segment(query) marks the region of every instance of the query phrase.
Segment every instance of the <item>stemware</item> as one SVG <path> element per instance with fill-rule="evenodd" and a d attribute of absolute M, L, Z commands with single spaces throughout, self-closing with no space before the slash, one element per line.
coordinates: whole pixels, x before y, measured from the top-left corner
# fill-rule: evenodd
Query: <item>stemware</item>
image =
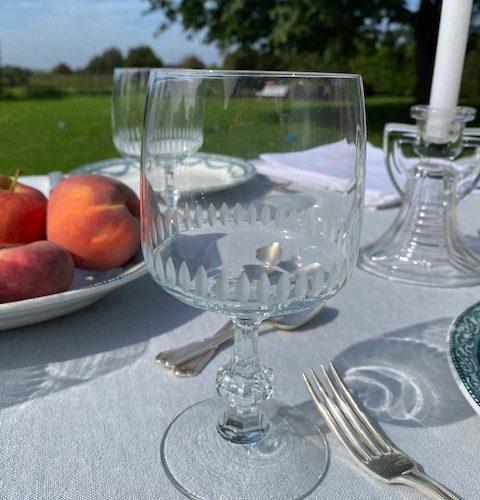
<path fill-rule="evenodd" d="M 140 166 L 141 144 L 142 128 L 143 124 L 145 101 L 146 96 L 149 72 L 149 68 L 115 68 L 113 75 L 112 104 L 111 108 L 112 130 L 112 135 L 115 148 L 122 156 L 136 165 Z"/>
<path fill-rule="evenodd" d="M 327 444 L 319 428 L 293 407 L 272 399 L 272 370 L 261 365 L 258 352 L 258 330 L 262 319 L 302 311 L 335 295 L 348 281 L 357 260 L 364 194 L 365 156 L 365 113 L 361 78 L 357 75 L 274 72 L 198 70 L 166 72 L 150 70 L 142 145 L 141 192 L 142 248 L 149 273 L 161 287 L 181 301 L 198 308 L 229 315 L 236 327 L 232 359 L 218 370 L 216 385 L 218 396 L 189 407 L 170 424 L 161 442 L 161 456 L 166 473 L 178 489 L 191 498 L 301 498 L 313 490 L 321 479 L 327 464 Z M 192 174 L 189 158 L 199 153 L 229 156 L 234 176 L 235 162 L 253 162 L 260 174 L 246 185 L 212 193 L 202 190 L 202 178 Z M 260 249 L 276 243 L 282 255 L 276 263 L 265 263 L 257 258 Z M 274 85 L 280 89 L 273 98 L 261 98 L 263 88 Z M 195 189 L 180 192 L 178 186 L 191 184 Z M 271 189 L 280 183 L 288 187 L 282 190 Z"/>

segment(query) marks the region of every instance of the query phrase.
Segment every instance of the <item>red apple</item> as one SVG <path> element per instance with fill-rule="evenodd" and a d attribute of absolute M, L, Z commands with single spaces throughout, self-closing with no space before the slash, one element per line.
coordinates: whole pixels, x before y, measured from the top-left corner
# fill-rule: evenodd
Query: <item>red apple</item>
<path fill-rule="evenodd" d="M 59 183 L 51 193 L 48 206 L 47 225 L 47 239 L 63 246 L 72 254 L 76 267 L 94 270 L 106 270 L 123 265 L 135 255 L 140 245 L 139 198 L 129 187 L 115 179 L 95 174 L 73 175 Z"/>
<path fill-rule="evenodd" d="M 68 251 L 56 244 L 44 240 L 22 245 L 0 245 L 0 303 L 22 300 L 62 292 L 68 290 L 73 280 L 74 272 L 74 262 Z"/>
<path fill-rule="evenodd" d="M 41 192 L 34 188 L 17 182 L 6 176 L 0 175 L 0 243 L 28 243 L 46 238 L 46 223 L 47 199 Z"/>

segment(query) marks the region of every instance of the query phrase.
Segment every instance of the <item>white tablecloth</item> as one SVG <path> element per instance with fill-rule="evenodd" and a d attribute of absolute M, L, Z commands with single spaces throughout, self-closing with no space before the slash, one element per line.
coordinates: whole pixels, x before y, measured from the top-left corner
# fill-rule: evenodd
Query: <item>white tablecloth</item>
<path fill-rule="evenodd" d="M 168 423 L 187 406 L 213 395 L 217 365 L 227 360 L 231 349 L 222 350 L 197 378 L 179 379 L 153 362 L 156 353 L 208 335 L 223 324 L 225 317 L 187 307 L 162 291 L 148 275 L 113 292 L 87 309 L 51 321 L 0 333 L 0 439 L 2 454 L 0 465 L 0 498 L 11 500 L 95 499 L 138 500 L 183 498 L 166 477 L 161 465 L 160 442 Z M 361 398 L 394 442 L 424 466 L 425 470 L 466 500 L 479 498 L 480 421 L 455 384 L 447 362 L 447 330 L 454 316 L 480 299 L 480 287 L 439 289 L 391 283 L 357 269 L 347 287 L 329 302 L 326 311 L 304 329 L 290 333 L 274 331 L 261 335 L 259 343 L 263 362 L 275 370 L 275 397 L 302 409 L 326 430 L 331 457 L 326 475 L 310 499 L 423 499 L 420 494 L 404 486 L 389 486 L 371 478 L 354 465 L 326 429 L 308 396 L 300 377 L 301 371 L 333 360 L 359 389 L 358 380 L 374 379 L 377 383 L 360 392 Z M 459 205 L 463 231 L 478 240 L 480 198 L 472 195 Z M 395 209 L 366 212 L 363 241 L 370 241 L 391 223 Z"/>

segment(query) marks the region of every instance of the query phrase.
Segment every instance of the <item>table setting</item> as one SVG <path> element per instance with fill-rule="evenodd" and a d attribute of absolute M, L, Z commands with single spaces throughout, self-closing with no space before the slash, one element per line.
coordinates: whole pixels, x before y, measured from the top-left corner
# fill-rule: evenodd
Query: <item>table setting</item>
<path fill-rule="evenodd" d="M 468 126 L 476 110 L 457 106 L 466 39 L 451 34 L 468 31 L 472 0 L 462 0 L 461 7 L 444 1 L 430 104 L 412 107 L 413 124 L 386 123 L 383 149 L 367 142 L 367 124 L 361 75 L 290 72 L 117 68 L 113 76 L 112 109 L 113 142 L 120 156 L 45 175 L 21 176 L 0 182 L 0 191 L 39 190 L 46 208 L 44 236 L 28 241 L 0 239 L 0 282 L 7 298 L 0 306 L 0 430 L 4 453 L 0 483 L 0 499 L 269 499 L 318 498 L 367 499 L 400 498 L 473 499 L 479 497 L 480 413 L 480 180 L 480 130 Z M 2 283 L 2 260 L 16 265 L 24 248 L 45 243 L 69 261 L 42 273 L 54 282 L 63 265 L 71 275 L 67 285 L 23 297 L 21 268 L 49 266 L 40 254 L 37 265 L 22 262 Z M 268 87 L 284 89 L 280 96 L 261 92 Z M 454 23 L 451 8 L 458 8 Z"/>

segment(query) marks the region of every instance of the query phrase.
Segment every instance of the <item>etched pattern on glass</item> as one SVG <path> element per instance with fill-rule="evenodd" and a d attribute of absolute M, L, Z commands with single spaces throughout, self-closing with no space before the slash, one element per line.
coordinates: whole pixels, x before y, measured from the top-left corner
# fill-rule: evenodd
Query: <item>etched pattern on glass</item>
<path fill-rule="evenodd" d="M 198 306 L 220 310 L 259 309 L 269 314 L 284 311 L 290 306 L 299 309 L 299 305 L 328 298 L 342 286 L 352 271 L 346 263 L 351 261 L 352 237 L 347 234 L 357 222 L 353 221 L 333 225 L 320 216 L 321 211 L 317 205 L 303 210 L 288 206 L 272 207 L 266 204 L 255 203 L 246 206 L 236 203 L 232 208 L 223 203 L 218 209 L 212 203 L 205 207 L 198 205 L 164 209 L 147 230 L 145 240 L 153 257 L 150 262 L 154 278 L 179 297 Z M 254 259 L 254 248 L 246 252 L 249 246 L 248 235 L 252 231 L 257 235 L 250 240 L 258 243 L 258 233 L 263 232 L 266 245 L 284 236 L 281 246 L 294 249 L 296 253 L 284 256 L 291 259 L 290 266 L 267 265 Z M 238 253 L 233 260 L 237 262 L 236 267 L 227 267 L 225 255 L 226 249 L 222 249 L 222 240 L 233 239 L 236 234 L 240 235 L 227 251 Z M 205 257 L 205 252 L 212 254 L 211 258 Z"/>

